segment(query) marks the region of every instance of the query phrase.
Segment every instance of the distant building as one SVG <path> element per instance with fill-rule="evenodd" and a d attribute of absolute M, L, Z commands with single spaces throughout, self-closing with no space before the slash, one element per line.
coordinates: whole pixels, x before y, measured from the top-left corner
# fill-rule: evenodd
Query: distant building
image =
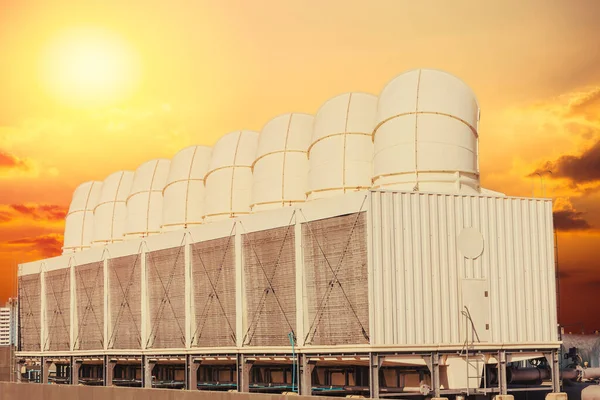
<path fill-rule="evenodd" d="M 12 298 L 7 302 L 5 307 L 0 308 L 0 346 L 5 346 L 16 345 L 17 327 L 17 303 L 16 299 Z"/>
<path fill-rule="evenodd" d="M 0 310 L 0 346 L 9 346 L 11 343 L 11 309 L 8 307 L 2 307 Z"/>

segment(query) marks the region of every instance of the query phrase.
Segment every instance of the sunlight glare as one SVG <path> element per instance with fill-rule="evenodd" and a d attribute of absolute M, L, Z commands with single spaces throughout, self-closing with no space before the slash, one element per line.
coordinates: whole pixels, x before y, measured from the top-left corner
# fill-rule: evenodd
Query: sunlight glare
<path fill-rule="evenodd" d="M 45 85 L 53 96 L 57 97 L 62 102 L 77 107 L 101 106 L 124 99 L 133 92 L 138 82 L 139 73 L 135 55 L 124 40 L 113 34 L 102 30 L 90 29 L 75 29 L 64 32 L 58 36 L 49 44 L 44 55 L 42 65 L 43 72 L 42 77 Z"/>

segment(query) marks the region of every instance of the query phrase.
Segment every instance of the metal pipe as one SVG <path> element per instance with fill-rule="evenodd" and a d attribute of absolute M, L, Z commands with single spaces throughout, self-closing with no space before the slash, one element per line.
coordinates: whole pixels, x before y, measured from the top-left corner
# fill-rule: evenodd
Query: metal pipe
<path fill-rule="evenodd" d="M 543 369 L 532 367 L 530 368 L 511 368 L 507 369 L 507 379 L 509 384 L 517 383 L 541 381 L 549 379 L 551 377 L 549 369 Z M 568 369 L 565 369 L 560 372 L 561 379 L 575 380 L 576 381 L 600 379 L 600 368 L 572 368 Z"/>
<path fill-rule="evenodd" d="M 541 381 L 551 378 L 549 369 L 541 369 L 532 367 L 530 368 L 511 368 L 507 370 L 508 374 L 507 379 L 509 383 L 534 382 Z"/>
<path fill-rule="evenodd" d="M 579 380 L 577 381 L 585 380 L 589 380 L 600 379 L 600 368 L 578 368 L 576 369 L 566 369 L 561 372 L 561 379 Z"/>

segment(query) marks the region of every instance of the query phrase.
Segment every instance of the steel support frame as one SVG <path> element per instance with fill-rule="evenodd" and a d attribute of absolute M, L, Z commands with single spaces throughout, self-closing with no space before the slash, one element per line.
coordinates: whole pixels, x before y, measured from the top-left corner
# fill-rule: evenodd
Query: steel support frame
<path fill-rule="evenodd" d="M 116 366 L 116 361 L 111 360 L 109 356 L 105 356 L 104 358 L 103 369 L 103 374 L 104 386 L 108 387 L 112 386 L 113 382 L 114 374 L 114 370 Z"/>
<path fill-rule="evenodd" d="M 369 371 L 369 384 L 370 398 L 379 398 L 380 392 L 380 370 L 386 357 L 380 355 L 377 353 L 369 353 L 369 361 L 370 366 Z"/>
<path fill-rule="evenodd" d="M 507 362 L 507 356 L 506 351 L 498 351 L 498 389 L 500 395 L 504 395 L 508 394 L 507 373 L 507 368 L 506 370 Z"/>
<path fill-rule="evenodd" d="M 71 364 L 70 373 L 71 371 L 70 381 L 72 385 L 79 385 L 79 372 L 81 368 L 82 364 L 82 360 L 78 360 L 74 357 L 71 357 Z"/>
<path fill-rule="evenodd" d="M 155 364 L 156 366 L 156 361 L 148 356 L 143 356 L 142 359 L 142 378 L 143 376 L 142 385 L 143 388 L 153 388 L 153 375 L 152 375 Z"/>
<path fill-rule="evenodd" d="M 41 369 L 41 383 L 44 384 L 48 384 L 49 382 L 49 369 L 53 362 L 46 357 L 41 357 L 41 363 L 40 361 Z"/>
<path fill-rule="evenodd" d="M 559 357 L 559 353 L 556 349 L 551 352 L 551 361 L 552 359 L 551 369 L 552 389 L 553 393 L 561 393 L 561 383 L 562 385 L 560 374 Z"/>
<path fill-rule="evenodd" d="M 432 389 L 434 393 L 434 398 L 440 398 L 441 394 L 440 373 L 440 366 L 439 364 L 440 356 L 438 352 L 434 352 L 430 355 L 424 357 L 425 360 L 431 375 L 431 383 Z"/>
<path fill-rule="evenodd" d="M 428 352 L 408 353 L 400 351 L 396 352 L 354 352 L 334 353 L 326 352 L 304 353 L 297 354 L 298 394 L 312 396 L 312 374 L 318 363 L 318 358 L 335 356 L 342 357 L 369 357 L 369 392 L 371 398 L 381 398 L 381 388 L 380 371 L 387 357 L 407 355 L 423 357 L 431 375 L 431 386 L 429 396 L 437 398 L 450 394 L 461 393 L 460 389 L 441 389 L 441 381 L 440 364 L 445 352 Z M 239 392 L 248 393 L 250 388 L 250 374 L 255 362 L 255 357 L 275 356 L 279 353 L 227 353 L 218 355 L 230 357 L 236 364 L 237 387 Z M 511 361 L 511 351 L 491 349 L 480 353 L 493 357 L 497 357 L 498 364 L 498 383 L 496 387 L 487 388 L 487 392 L 505 395 L 510 393 L 507 381 L 507 363 Z M 41 383 L 48 383 L 49 371 L 50 367 L 57 357 L 70 359 L 71 365 L 70 381 L 73 386 L 79 384 L 79 373 L 82 363 L 81 356 L 61 356 L 45 355 L 39 357 L 41 366 Z M 185 386 L 187 390 L 197 390 L 197 374 L 199 369 L 204 362 L 202 358 L 208 354 L 185 354 L 180 356 L 185 359 Z M 558 350 L 546 350 L 542 352 L 550 363 L 552 388 L 553 393 L 560 393 L 561 385 Z M 153 387 L 152 376 L 153 369 L 157 362 L 156 355 L 130 355 L 126 357 L 140 358 L 142 366 L 142 387 L 149 388 Z M 112 386 L 114 375 L 114 369 L 118 362 L 118 355 L 104 355 L 103 360 L 103 374 L 104 386 Z M 210 358 L 218 356 L 211 352 Z"/>
<path fill-rule="evenodd" d="M 201 365 L 201 360 L 196 359 L 191 355 L 186 356 L 186 390 L 190 390 L 194 391 L 197 390 L 198 378 L 198 371 Z"/>
<path fill-rule="evenodd" d="M 299 390 L 299 394 L 305 396 L 312 396 L 312 374 L 316 366 L 316 363 L 310 360 L 310 356 L 305 354 L 300 354 L 300 375 Z"/>
<path fill-rule="evenodd" d="M 238 392 L 245 393 L 250 393 L 250 372 L 253 365 L 252 361 L 247 359 L 247 356 L 243 354 L 239 354 L 237 358 L 237 384 Z"/>

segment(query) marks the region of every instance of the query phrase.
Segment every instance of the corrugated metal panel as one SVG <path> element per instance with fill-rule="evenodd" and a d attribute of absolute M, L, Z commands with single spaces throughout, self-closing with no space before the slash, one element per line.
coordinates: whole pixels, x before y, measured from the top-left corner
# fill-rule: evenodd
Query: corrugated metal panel
<path fill-rule="evenodd" d="M 244 267 L 246 300 L 248 317 L 248 325 L 244 340 L 244 345 L 255 346 L 285 346 L 290 344 L 288 334 L 296 331 L 295 260 L 295 238 L 294 225 L 250 233 L 243 235 Z"/>
<path fill-rule="evenodd" d="M 20 348 L 21 351 L 40 351 L 41 347 L 40 341 L 41 329 L 41 274 L 24 275 L 19 277 L 19 314 L 20 324 L 19 328 Z"/>
<path fill-rule="evenodd" d="M 193 283 L 195 326 L 193 327 L 192 346 L 198 347 L 236 346 L 236 315 L 235 252 L 234 235 L 228 237 L 191 244 L 192 275 Z"/>
<path fill-rule="evenodd" d="M 490 343 L 544 343 L 557 341 L 553 243 L 552 206 L 549 200 L 415 193 L 371 192 L 371 268 L 374 329 L 372 344 L 389 345 L 462 344 L 465 340 L 465 312 L 461 289 L 464 280 L 485 280 L 489 291 L 489 321 L 475 321 L 481 326 L 487 326 Z M 477 249 L 481 240 L 482 249 L 479 256 Z"/>
<path fill-rule="evenodd" d="M 147 345 L 148 348 L 181 348 L 186 346 L 185 337 L 185 253 L 184 246 L 150 252 L 146 254 L 146 265 L 148 276 L 148 290 L 151 327 Z"/>
<path fill-rule="evenodd" d="M 78 327 L 75 338 L 75 349 L 84 350 L 98 350 L 103 349 L 104 341 L 104 262 L 97 262 L 75 267 Z"/>
<path fill-rule="evenodd" d="M 364 344 L 369 343 L 369 320 L 367 262 L 367 222 L 366 211 L 305 223 L 302 227 L 306 288 L 308 296 L 308 322 L 305 340 L 306 344 L 321 345 Z"/>
<path fill-rule="evenodd" d="M 44 348 L 50 351 L 66 351 L 70 350 L 70 268 L 66 268 L 47 272 L 45 277 L 46 291 L 46 301 L 47 307 L 46 311 L 47 331 L 47 336 Z"/>
<path fill-rule="evenodd" d="M 141 348 L 141 254 L 134 254 L 134 255 L 115 258 L 108 260 L 109 278 L 109 311 L 111 324 L 109 330 L 108 349 L 137 349 Z"/>

